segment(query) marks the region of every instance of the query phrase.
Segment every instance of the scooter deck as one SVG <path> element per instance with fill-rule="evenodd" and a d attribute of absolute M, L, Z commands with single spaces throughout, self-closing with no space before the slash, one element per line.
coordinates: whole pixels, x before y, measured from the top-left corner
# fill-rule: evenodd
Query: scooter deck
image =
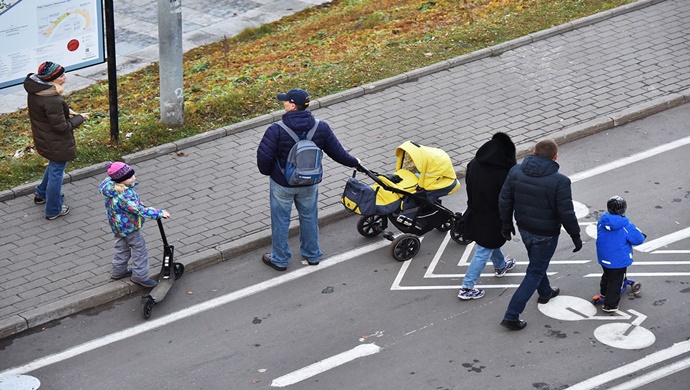
<path fill-rule="evenodd" d="M 174 273 L 171 273 L 170 277 L 166 279 L 160 278 L 157 285 L 152 289 L 149 295 L 155 303 L 157 303 L 163 300 L 175 281 Z"/>

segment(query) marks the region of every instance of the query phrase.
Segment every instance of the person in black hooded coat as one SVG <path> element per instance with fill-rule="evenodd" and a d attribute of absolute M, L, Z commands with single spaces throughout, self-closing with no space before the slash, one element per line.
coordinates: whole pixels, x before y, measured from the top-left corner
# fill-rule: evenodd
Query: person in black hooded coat
<path fill-rule="evenodd" d="M 502 234 L 502 225 L 498 208 L 498 200 L 500 191 L 509 171 L 516 163 L 516 147 L 507 134 L 499 132 L 479 148 L 475 156 L 468 164 L 465 180 L 468 199 L 468 208 L 464 215 L 464 239 L 473 240 L 476 244 L 476 249 L 462 284 L 458 297 L 463 300 L 478 299 L 484 296 L 485 292 L 475 287 L 476 282 L 489 259 L 491 259 L 495 269 L 495 277 L 501 277 L 508 271 L 515 267 L 515 259 L 506 259 L 501 250 L 506 241 Z"/>

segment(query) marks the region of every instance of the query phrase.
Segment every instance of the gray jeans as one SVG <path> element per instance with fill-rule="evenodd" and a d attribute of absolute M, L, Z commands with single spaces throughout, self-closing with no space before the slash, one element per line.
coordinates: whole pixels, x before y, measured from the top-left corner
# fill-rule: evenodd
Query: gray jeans
<path fill-rule="evenodd" d="M 115 235 L 115 245 L 114 243 L 115 254 L 112 261 L 112 275 L 121 275 L 126 273 L 129 260 L 132 259 L 132 280 L 144 281 L 149 279 L 149 264 L 146 243 L 140 229 L 131 233 L 127 237 L 122 237 Z"/>

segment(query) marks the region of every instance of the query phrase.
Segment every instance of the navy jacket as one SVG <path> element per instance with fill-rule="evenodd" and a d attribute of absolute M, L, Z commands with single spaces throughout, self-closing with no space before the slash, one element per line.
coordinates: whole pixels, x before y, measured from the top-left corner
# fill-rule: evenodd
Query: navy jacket
<path fill-rule="evenodd" d="M 290 150 L 296 142 L 280 126 L 274 123 L 268 127 L 257 149 L 257 165 L 261 173 L 269 176 L 278 184 L 285 187 L 290 187 L 280 169 L 284 167 Z M 357 159 L 349 154 L 343 147 L 327 123 L 321 120 L 312 139 L 312 141 L 336 162 L 349 167 L 356 167 L 358 163 Z M 309 131 L 315 123 L 315 119 L 309 110 L 289 111 L 282 116 L 282 121 L 299 136 Z"/>
<path fill-rule="evenodd" d="M 528 155 L 522 162 L 511 169 L 501 190 L 499 198 L 499 208 L 501 220 L 505 223 L 511 222 L 514 212 L 518 227 L 536 235 L 551 236 L 559 236 L 561 224 L 571 237 L 580 234 L 580 228 L 577 221 L 572 200 L 571 183 L 568 177 L 558 172 L 559 166 L 555 161 L 535 155 Z"/>
<path fill-rule="evenodd" d="M 604 213 L 601 216 L 597 224 L 597 237 L 596 244 L 598 261 L 603 267 L 615 269 L 625 268 L 631 265 L 633 261 L 633 256 L 632 245 L 638 245 L 643 243 L 645 237 L 637 227 L 626 217 L 614 214 Z"/>

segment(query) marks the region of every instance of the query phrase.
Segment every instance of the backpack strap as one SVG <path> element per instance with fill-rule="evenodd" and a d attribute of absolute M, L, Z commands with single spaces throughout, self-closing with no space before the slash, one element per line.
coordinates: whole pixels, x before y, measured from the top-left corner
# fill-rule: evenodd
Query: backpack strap
<path fill-rule="evenodd" d="M 275 123 L 277 124 L 287 132 L 295 142 L 298 142 L 300 139 L 292 129 L 290 129 L 282 120 Z M 315 123 L 313 127 L 311 128 L 307 134 L 306 138 L 307 140 L 311 140 L 319 124 L 319 120 L 315 118 Z"/>

